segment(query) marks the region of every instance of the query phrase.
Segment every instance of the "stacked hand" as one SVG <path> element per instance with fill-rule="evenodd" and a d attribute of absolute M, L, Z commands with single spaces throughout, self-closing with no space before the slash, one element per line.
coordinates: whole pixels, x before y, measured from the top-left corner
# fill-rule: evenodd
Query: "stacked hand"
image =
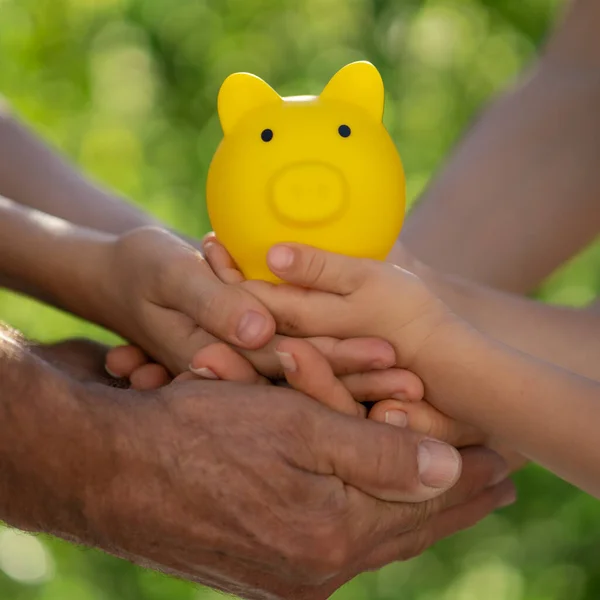
<path fill-rule="evenodd" d="M 352 335 L 343 340 L 320 336 L 304 339 L 276 335 L 263 349 L 248 352 L 235 345 L 221 342 L 200 329 L 196 335 L 203 347 L 191 354 L 189 369 L 178 375 L 176 379 L 216 379 L 270 386 L 270 379 L 282 375 L 292 387 L 338 411 L 404 427 L 460 447 L 488 443 L 484 434 L 470 425 L 456 421 L 423 400 L 424 392 L 422 381 L 409 370 L 394 367 L 395 355 L 382 339 L 371 337 L 358 338 Z M 220 283 L 210 284 L 242 302 L 251 293 L 262 300 L 260 307 L 271 304 L 280 297 L 276 292 L 299 294 L 285 299 L 302 304 L 307 292 L 286 287 L 280 288 L 261 282 L 247 282 L 228 253 L 212 233 L 203 242 L 205 260 L 201 267 Z M 129 379 L 133 388 L 152 389 L 169 383 L 173 378 L 165 367 L 151 361 L 139 347 L 121 346 L 110 351 L 107 356 L 107 370 L 117 377 Z M 279 331 L 287 330 L 294 335 L 305 335 L 291 322 L 286 323 L 284 314 Z M 359 309 L 368 313 L 377 312 L 379 303 L 372 300 L 383 296 L 372 295 L 367 305 Z M 296 283 L 308 287 L 319 282 L 302 280 Z M 320 322 L 311 326 L 311 334 L 319 331 Z M 416 289 L 419 281 L 406 274 Z M 314 278 L 313 273 L 302 273 L 305 279 Z M 323 313 L 323 306 L 319 305 L 313 314 Z M 384 338 L 388 333 L 384 324 L 380 333 Z M 350 323 L 356 322 L 356 316 L 348 316 Z M 223 312 L 230 307 L 225 302 Z M 368 411 L 365 402 L 372 403 Z M 311 251 L 301 247 L 301 252 Z M 379 353 L 377 359 L 371 353 Z M 381 268 L 394 269 L 389 265 Z"/>
<path fill-rule="evenodd" d="M 477 447 L 460 450 L 436 440 L 431 424 L 441 423 L 464 440 L 481 441 L 478 433 L 459 426 L 422 400 L 425 390 L 397 342 L 396 327 L 376 328 L 367 310 L 363 323 L 352 315 L 354 298 L 291 287 L 244 281 L 216 239 L 206 241 L 207 262 L 190 249 L 176 250 L 170 236 L 143 231 L 138 242 L 152 239 L 163 251 L 133 260 L 129 251 L 113 263 L 122 285 L 108 294 L 124 303 L 130 294 L 129 319 L 114 320 L 120 331 L 145 348 L 123 347 L 108 353 L 109 370 L 131 378 L 137 387 L 162 388 L 141 393 L 92 386 L 78 391 L 100 417 L 84 429 L 86 443 L 96 440 L 100 447 L 85 454 L 98 460 L 83 472 L 96 474 L 83 488 L 78 474 L 74 490 L 85 489 L 90 530 L 98 537 L 87 542 L 127 559 L 249 598 L 325 598 L 355 574 L 414 556 L 439 539 L 470 526 L 494 510 L 515 501 L 506 463 L 492 451 Z M 259 351 L 243 349 L 225 309 L 219 326 L 229 333 L 225 343 L 199 327 L 184 297 L 200 293 L 200 318 L 208 320 L 215 303 L 202 301 L 202 276 L 217 299 L 239 298 L 281 331 Z M 45 359 L 82 381 L 97 381 L 98 348 L 87 348 L 87 359 L 74 359 L 68 345 L 39 350 Z M 189 277 L 197 277 L 199 286 L 173 294 L 153 277 L 166 268 L 162 260 L 188 260 Z M 329 270 L 323 267 L 312 280 L 300 270 L 285 279 L 309 287 L 327 286 Z M 412 430 L 422 426 L 428 432 L 400 431 L 373 421 L 393 422 L 393 411 L 403 411 Z M 276 390 L 270 381 L 281 373 L 295 390 Z M 404 329 L 418 352 L 420 328 Z M 158 268 L 135 279 L 135 263 Z M 363 400 L 375 402 L 366 420 L 354 418 L 366 415 Z M 321 330 L 336 330 L 338 335 L 312 337 Z M 300 259 L 315 250 L 298 248 Z M 314 327 L 309 323 L 310 310 L 316 315 Z M 318 255 L 306 264 L 317 266 Z M 234 305 L 224 308 L 242 314 Z M 340 319 L 350 319 L 345 330 Z M 106 452 L 110 440 L 115 449 Z"/>

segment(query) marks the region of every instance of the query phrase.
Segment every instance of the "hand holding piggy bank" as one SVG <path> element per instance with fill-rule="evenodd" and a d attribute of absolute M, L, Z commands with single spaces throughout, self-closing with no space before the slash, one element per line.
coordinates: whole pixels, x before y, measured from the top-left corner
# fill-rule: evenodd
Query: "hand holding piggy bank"
<path fill-rule="evenodd" d="M 236 73 L 226 79 L 219 92 L 218 109 L 224 137 L 214 156 L 208 173 L 207 202 L 209 215 L 213 229 L 247 278 L 278 282 L 266 265 L 266 253 L 275 243 L 296 242 L 351 256 L 385 260 L 402 227 L 405 203 L 405 179 L 401 160 L 393 143 L 382 123 L 384 96 L 383 82 L 376 68 L 368 62 L 356 62 L 344 67 L 333 77 L 319 96 L 282 97 L 260 78 L 246 73 Z"/>

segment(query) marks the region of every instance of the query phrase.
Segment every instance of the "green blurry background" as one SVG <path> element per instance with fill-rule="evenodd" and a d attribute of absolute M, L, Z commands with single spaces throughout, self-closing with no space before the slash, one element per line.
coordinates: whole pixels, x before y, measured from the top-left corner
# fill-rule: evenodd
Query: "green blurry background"
<path fill-rule="evenodd" d="M 409 198 L 413 202 L 474 115 L 492 95 L 506 85 L 533 56 L 557 15 L 561 3 L 543 0 L 0 0 L 0 90 L 20 115 L 88 173 L 132 199 L 183 232 L 200 236 L 208 227 L 204 203 L 204 186 L 207 167 L 221 135 L 214 106 L 219 84 L 231 71 L 246 70 L 264 77 L 283 94 L 318 93 L 332 74 L 346 62 L 367 57 L 381 69 L 387 92 L 385 121 L 401 152 L 407 172 Z M 597 503 L 540 470 L 531 467 L 518 476 L 520 504 L 491 517 L 477 527 L 444 542 L 415 560 L 360 577 L 335 595 L 339 600 L 401 598 L 407 600 L 571 600 L 600 598 L 599 550 L 600 510 Z M 217 598 L 215 593 L 136 568 L 95 551 L 79 550 L 65 543 L 0 529 L 0 599 L 62 600 L 184 600 Z M 0 316 L 27 334 L 45 340 L 82 334 L 110 341 L 113 337 L 77 320 L 5 292 L 0 295 Z M 600 288 L 600 253 L 594 247 L 556 274 L 540 291 L 545 300 L 578 305 L 589 301 Z"/>

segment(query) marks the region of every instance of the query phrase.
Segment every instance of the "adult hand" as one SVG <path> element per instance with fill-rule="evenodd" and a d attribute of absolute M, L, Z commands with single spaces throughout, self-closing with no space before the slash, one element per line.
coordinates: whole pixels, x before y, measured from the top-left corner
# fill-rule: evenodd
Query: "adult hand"
<path fill-rule="evenodd" d="M 489 450 L 473 448 L 462 451 L 462 458 L 454 448 L 409 431 L 336 413 L 292 390 L 216 382 L 177 382 L 150 394 L 112 390 L 116 401 L 109 412 L 114 445 L 107 454 L 102 478 L 90 473 L 89 484 L 102 483 L 88 498 L 86 513 L 90 519 L 90 531 L 98 533 L 92 543 L 119 556 L 246 598 L 268 599 L 282 598 L 325 599 L 338 587 L 359 572 L 412 556 L 442 537 L 473 524 L 493 510 L 515 500 L 511 482 L 500 482 L 506 475 L 506 463 Z"/>
<path fill-rule="evenodd" d="M 128 387 L 128 382 L 114 378 L 107 373 L 104 366 L 106 354 L 110 349 L 108 346 L 93 340 L 81 338 L 74 338 L 52 343 L 29 343 L 28 347 L 36 355 L 66 375 L 80 382 L 92 382 L 121 387 Z"/>

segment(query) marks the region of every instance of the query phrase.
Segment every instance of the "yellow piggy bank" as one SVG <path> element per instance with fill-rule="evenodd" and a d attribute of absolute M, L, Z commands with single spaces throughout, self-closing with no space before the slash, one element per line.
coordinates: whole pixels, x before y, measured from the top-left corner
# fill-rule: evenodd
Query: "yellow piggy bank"
<path fill-rule="evenodd" d="M 405 206 L 405 177 L 400 157 L 382 122 L 384 99 L 383 82 L 377 69 L 370 63 L 361 61 L 347 65 L 335 74 L 319 96 L 282 97 L 260 78 L 246 73 L 237 73 L 228 77 L 221 87 L 218 98 L 218 112 L 224 135 L 209 168 L 207 186 L 207 205 L 212 227 L 248 279 L 278 280 L 267 267 L 266 254 L 273 245 L 280 242 L 297 242 L 352 256 L 384 260 L 393 246 L 402 226 Z"/>

